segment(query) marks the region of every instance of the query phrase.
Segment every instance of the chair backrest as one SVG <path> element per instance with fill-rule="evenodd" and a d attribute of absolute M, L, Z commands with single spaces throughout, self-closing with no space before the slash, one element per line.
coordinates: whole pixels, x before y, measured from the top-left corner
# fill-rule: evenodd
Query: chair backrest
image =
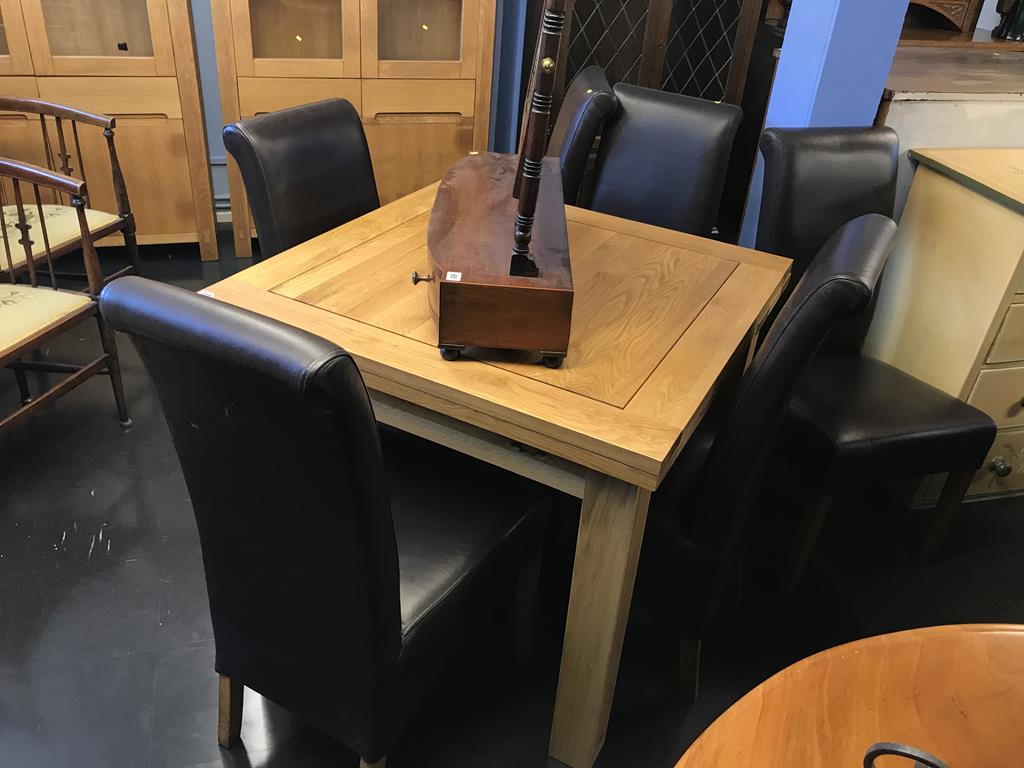
<path fill-rule="evenodd" d="M 739 107 L 621 83 L 613 87 L 620 108 L 607 122 L 599 148 L 590 207 L 595 210 L 683 232 L 705 236 L 710 235 L 716 220 L 732 145 L 742 114 Z"/>
<path fill-rule="evenodd" d="M 372 694 L 394 667 L 401 646 L 397 551 L 378 430 L 361 376 L 351 357 L 338 346 L 287 325 L 184 290 L 133 276 L 111 282 L 103 291 L 99 309 L 111 326 L 130 335 L 155 385 L 188 486 L 201 541 L 216 644 L 217 668 L 288 708 L 322 723 L 326 714 L 337 719 L 328 729 L 356 746 L 364 741 Z"/>
<path fill-rule="evenodd" d="M 225 146 L 239 166 L 257 230 L 261 256 L 267 258 L 380 207 L 369 150 L 361 121 L 352 104 L 343 99 L 331 99 L 262 115 L 225 126 L 223 133 Z"/>
<path fill-rule="evenodd" d="M 110 159 L 115 201 L 118 214 L 123 218 L 131 216 L 131 212 L 125 182 L 116 152 L 114 136 L 116 122 L 114 118 L 89 112 L 72 107 L 36 99 L 2 96 L 0 100 L 0 111 L 38 115 L 42 140 L 42 155 L 48 170 L 67 176 L 76 177 L 87 183 L 87 174 L 79 134 L 79 124 L 102 129 Z M 52 190 L 52 203 L 69 203 L 66 197 L 62 197 L 57 190 Z M 90 207 L 89 195 L 82 193 L 86 207 Z"/>
<path fill-rule="evenodd" d="M 890 127 L 772 129 L 764 130 L 759 141 L 764 161 L 764 174 L 756 246 L 760 250 L 781 255 L 793 260 L 792 279 L 794 284 L 824 244 L 840 226 L 861 215 L 874 212 L 892 218 L 895 201 L 899 146 L 897 133 Z"/>
<path fill-rule="evenodd" d="M 557 154 L 560 160 L 565 204 L 576 205 L 587 162 L 596 139 L 607 119 L 616 110 L 618 102 L 602 68 L 592 64 L 580 71 L 573 80 L 566 92 L 550 137 L 548 154 Z"/>
<path fill-rule="evenodd" d="M 0 232 L 3 244 L 3 252 L 0 256 L 0 274 L 15 284 L 20 273 L 27 273 L 29 282 L 34 287 L 38 287 L 41 275 L 47 277 L 49 286 L 56 289 L 57 281 L 55 273 L 53 248 L 58 242 L 51 243 L 47 222 L 48 217 L 43 198 L 46 190 L 52 195 L 65 197 L 76 212 L 87 282 L 91 293 L 98 294 L 103 286 L 103 278 L 86 217 L 87 193 L 85 182 L 33 164 L 6 158 L 0 158 L 0 208 L 4 217 Z"/>
<path fill-rule="evenodd" d="M 695 517 L 689 518 L 688 538 L 704 550 L 718 554 L 719 574 L 704 614 L 710 616 L 720 596 L 728 572 L 735 564 L 744 543 L 750 515 L 760 489 L 766 464 L 798 378 L 835 322 L 858 313 L 869 303 L 893 243 L 897 226 L 887 217 L 870 213 L 844 225 L 827 241 L 807 269 L 783 307 L 742 378 L 732 408 L 715 438 L 700 479 Z"/>

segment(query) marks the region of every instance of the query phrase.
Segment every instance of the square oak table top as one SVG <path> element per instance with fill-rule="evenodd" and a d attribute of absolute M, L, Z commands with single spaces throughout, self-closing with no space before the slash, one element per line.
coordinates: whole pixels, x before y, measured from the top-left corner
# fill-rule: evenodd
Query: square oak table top
<path fill-rule="evenodd" d="M 638 486 L 654 490 L 701 417 L 725 365 L 771 307 L 788 279 L 790 260 L 573 207 L 566 207 L 575 292 L 569 353 L 562 368 L 552 370 L 518 353 L 471 350 L 460 361 L 444 362 L 438 354 L 436 325 L 428 304 L 427 286 L 410 283 L 413 270 L 428 274 L 427 225 L 436 190 L 435 184 L 321 235 L 209 287 L 215 298 L 277 319 L 334 341 L 354 356 L 369 388 Z"/>

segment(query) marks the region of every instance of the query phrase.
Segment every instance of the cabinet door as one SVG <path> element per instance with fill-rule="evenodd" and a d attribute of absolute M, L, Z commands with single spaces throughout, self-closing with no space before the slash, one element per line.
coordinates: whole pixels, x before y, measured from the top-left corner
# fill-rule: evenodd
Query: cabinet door
<path fill-rule="evenodd" d="M 0 0 L 0 75 L 34 74 L 29 46 L 21 9 L 18 0 Z"/>
<path fill-rule="evenodd" d="M 188 0 L 21 0 L 24 18 L 36 74 L 41 75 L 132 75 L 141 76 L 174 75 L 175 69 L 166 2 L 183 2 Z"/>
<path fill-rule="evenodd" d="M 359 44 L 360 36 L 358 0 L 230 0 L 231 6 L 237 75 L 241 77 L 314 77 L 356 78 L 360 76 Z"/>
<path fill-rule="evenodd" d="M 382 204 L 392 201 L 441 179 L 451 164 L 472 150 L 474 122 L 474 81 L 364 80 L 362 110 L 364 128 L 371 153 L 378 192 Z"/>
<path fill-rule="evenodd" d="M 363 78 L 404 78 L 471 79 L 475 77 L 479 44 L 480 22 L 479 3 L 495 0 L 361 0 L 363 25 L 362 42 Z"/>

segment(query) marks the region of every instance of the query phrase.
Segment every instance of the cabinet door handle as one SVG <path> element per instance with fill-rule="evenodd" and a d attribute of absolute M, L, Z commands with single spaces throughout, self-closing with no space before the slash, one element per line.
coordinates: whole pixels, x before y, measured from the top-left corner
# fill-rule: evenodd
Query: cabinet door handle
<path fill-rule="evenodd" d="M 434 275 L 420 275 L 417 271 L 413 271 L 412 276 L 412 281 L 413 285 L 417 285 L 419 282 L 424 281 L 429 282 L 434 280 Z"/>

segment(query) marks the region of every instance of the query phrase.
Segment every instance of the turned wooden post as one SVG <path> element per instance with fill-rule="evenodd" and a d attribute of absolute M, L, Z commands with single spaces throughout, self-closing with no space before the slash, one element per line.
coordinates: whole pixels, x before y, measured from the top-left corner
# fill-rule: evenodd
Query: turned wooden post
<path fill-rule="evenodd" d="M 509 275 L 536 277 L 540 273 L 535 263 L 530 257 L 530 244 L 552 109 L 554 81 L 565 18 L 564 8 L 565 0 L 547 0 L 543 16 L 538 58 L 534 75 L 534 85 L 527 121 L 526 134 L 519 160 L 519 168 L 513 194 L 519 201 L 514 230 L 514 240 Z"/>

